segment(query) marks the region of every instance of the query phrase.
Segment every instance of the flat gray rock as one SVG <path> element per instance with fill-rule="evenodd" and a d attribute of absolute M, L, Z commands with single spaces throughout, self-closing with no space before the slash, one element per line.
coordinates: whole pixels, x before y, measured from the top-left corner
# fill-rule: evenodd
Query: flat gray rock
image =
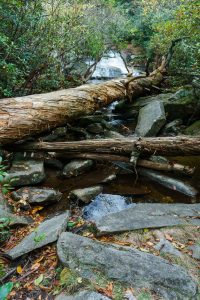
<path fill-rule="evenodd" d="M 54 299 L 56 300 L 109 300 L 111 299 L 99 293 L 91 291 L 82 291 L 78 293 L 70 296 L 66 295 L 63 293 L 59 295 Z"/>
<path fill-rule="evenodd" d="M 164 175 L 161 173 L 153 170 L 142 168 L 138 168 L 138 172 L 139 174 L 148 178 L 152 181 L 156 182 L 174 191 L 176 191 L 186 195 L 190 197 L 196 197 L 196 196 L 198 193 L 198 191 L 193 187 L 189 184 L 184 182 L 184 181 L 174 178 Z"/>
<path fill-rule="evenodd" d="M 70 192 L 69 197 L 73 200 L 80 200 L 85 203 L 89 203 L 90 202 L 98 195 L 103 191 L 103 187 L 101 186 L 92 186 L 94 187 L 90 187 L 81 189 L 77 189 Z"/>
<path fill-rule="evenodd" d="M 91 221 L 96 221 L 100 219 L 104 216 L 106 217 L 106 216 L 115 212 L 120 211 L 127 208 L 127 207 L 131 206 L 129 198 L 118 195 L 106 194 L 100 194 L 88 205 L 83 209 L 83 217 L 88 220 Z"/>
<path fill-rule="evenodd" d="M 135 206 L 123 210 L 119 212 L 113 213 L 101 218 L 96 221 L 96 226 L 98 230 L 99 234 L 107 234 L 119 232 L 123 232 L 131 230 L 149 228 L 156 228 L 181 225 L 194 225 L 192 217 L 198 217 L 200 214 L 200 204 L 169 204 L 147 203 L 141 203 L 133 205 Z"/>
<path fill-rule="evenodd" d="M 22 200 L 27 202 L 31 204 L 46 204 L 57 202 L 61 199 L 62 195 L 60 192 L 50 188 L 45 188 L 27 187 L 23 187 L 14 192 L 11 193 L 11 197 L 15 200 L 19 201 Z"/>
<path fill-rule="evenodd" d="M 66 230 L 67 226 L 68 219 L 70 215 L 69 211 L 66 211 L 66 212 L 54 217 L 50 219 L 48 219 L 43 222 L 32 232 L 27 236 L 17 245 L 9 251 L 7 253 L 8 256 L 13 260 L 21 256 L 34 250 L 56 241 L 61 233 L 62 232 Z"/>
<path fill-rule="evenodd" d="M 44 165 L 43 161 L 39 160 L 31 160 L 15 159 L 13 162 L 11 169 L 7 172 L 9 174 L 9 178 L 12 179 L 12 186 L 17 186 L 32 185 L 37 184 L 41 182 L 45 179 L 44 166 Z"/>
<path fill-rule="evenodd" d="M 156 136 L 157 134 L 164 125 L 166 123 L 166 119 L 164 107 L 163 103 L 159 101 L 153 101 L 153 102 L 141 108 L 139 112 L 138 122 L 135 130 L 135 134 L 138 136 L 143 136 L 141 137 L 150 136 Z"/>
<path fill-rule="evenodd" d="M 30 217 L 28 218 L 29 217 L 18 216 L 10 212 L 10 210 L 4 209 L 1 205 L 0 208 L 0 218 L 5 218 L 9 220 L 9 224 L 10 226 L 19 225 L 27 225 L 31 223 L 32 223 L 32 219 Z"/>
<path fill-rule="evenodd" d="M 182 253 L 173 246 L 170 242 L 165 239 L 161 239 L 160 241 L 154 248 L 162 253 L 166 253 L 171 254 L 178 257 L 182 256 Z"/>
<path fill-rule="evenodd" d="M 75 177 L 84 173 L 88 171 L 92 168 L 93 165 L 93 161 L 88 159 L 89 160 L 74 160 L 69 163 L 66 165 L 65 166 L 63 170 L 63 176 L 68 178 L 71 177 Z"/>
<path fill-rule="evenodd" d="M 57 245 L 58 256 L 62 264 L 73 270 L 77 269 L 81 277 L 92 280 L 102 275 L 109 280 L 115 280 L 133 287 L 144 288 L 148 288 L 155 290 L 159 288 L 167 292 L 173 291 L 177 296 L 177 299 L 194 299 L 197 292 L 197 284 L 189 274 L 180 266 L 171 264 L 166 260 L 148 253 L 142 252 L 131 247 L 127 247 L 119 245 L 111 245 L 99 242 L 67 232 L 60 235 Z"/>

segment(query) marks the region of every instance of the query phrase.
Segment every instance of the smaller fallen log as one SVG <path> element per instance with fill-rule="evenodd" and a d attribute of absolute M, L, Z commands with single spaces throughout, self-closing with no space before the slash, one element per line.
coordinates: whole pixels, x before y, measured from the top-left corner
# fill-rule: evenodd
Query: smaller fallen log
<path fill-rule="evenodd" d="M 63 142 L 55 142 L 51 143 L 47 142 L 39 142 L 23 144 L 17 144 L 9 146 L 8 145 L 6 149 L 13 151 L 31 151 L 33 152 L 39 150 L 47 152 L 60 152 L 81 153 L 79 152 L 94 153 L 115 154 L 119 155 L 130 156 L 133 150 L 137 150 L 143 155 L 160 155 L 171 156 L 200 155 L 200 137 L 177 136 L 175 137 L 167 137 L 145 138 L 131 137 L 119 139 L 106 139 L 90 140 Z"/>
<path fill-rule="evenodd" d="M 146 168 L 160 171 L 173 172 L 181 173 L 187 175 L 192 175 L 194 172 L 195 168 L 193 168 L 179 164 L 175 163 L 160 163 L 147 160 L 143 159 L 139 159 L 137 163 L 138 166 Z M 130 158 L 125 156 L 106 154 L 85 153 L 57 153 L 53 156 L 59 159 L 73 159 L 78 158 L 87 159 L 91 159 L 99 161 L 118 161 L 130 163 Z"/>

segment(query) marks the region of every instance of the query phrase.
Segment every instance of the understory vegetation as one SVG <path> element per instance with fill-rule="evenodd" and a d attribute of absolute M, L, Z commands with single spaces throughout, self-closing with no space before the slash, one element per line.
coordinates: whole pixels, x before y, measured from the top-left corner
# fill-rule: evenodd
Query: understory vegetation
<path fill-rule="evenodd" d="M 181 74 L 182 76 L 189 75 L 198 75 L 200 70 L 200 38 L 199 34 L 200 26 L 200 20 L 199 16 L 200 6 L 200 2 L 196 0 L 136 0 L 132 1 L 120 0 L 121 4 L 128 14 L 132 22 L 132 29 L 133 37 L 132 41 L 141 46 L 145 49 L 146 57 L 152 61 L 154 61 L 158 64 L 162 56 L 167 54 L 172 42 L 175 41 L 175 49 L 171 65 L 171 71 Z"/>
<path fill-rule="evenodd" d="M 106 0 L 50 0 L 43 1 L 5 0 L 0 0 L 0 97 L 6 97 L 17 96 L 48 91 L 75 86 L 82 83 L 88 79 L 96 64 L 105 52 L 114 47 L 120 48 L 125 47 L 125 43 L 131 43 L 141 46 L 145 51 L 145 58 L 158 64 L 163 54 L 167 53 L 172 41 L 177 41 L 171 66 L 171 70 L 176 73 L 194 75 L 198 74 L 200 69 L 199 63 L 200 59 L 199 47 L 200 43 L 199 30 L 199 0 L 192 0 Z M 95 62 L 89 67 L 85 62 L 89 60 Z"/>

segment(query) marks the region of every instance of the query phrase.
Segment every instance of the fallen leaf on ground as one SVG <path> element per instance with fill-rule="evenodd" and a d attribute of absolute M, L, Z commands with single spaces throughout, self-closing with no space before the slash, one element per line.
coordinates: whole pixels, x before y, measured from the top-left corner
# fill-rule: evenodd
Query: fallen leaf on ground
<path fill-rule="evenodd" d="M 97 291 L 103 294 L 108 297 L 112 298 L 113 296 L 113 282 L 110 282 L 105 288 L 97 287 Z"/>
<path fill-rule="evenodd" d="M 34 280 L 34 284 L 37 286 L 41 285 L 40 284 L 40 282 L 41 284 L 44 278 L 44 276 L 42 273 L 38 278 Z"/>
<path fill-rule="evenodd" d="M 21 266 L 19 265 L 18 264 L 16 271 L 17 269 L 17 273 L 20 274 L 24 271 L 23 270 Z"/>
<path fill-rule="evenodd" d="M 173 241 L 173 237 L 171 235 L 167 234 L 165 234 L 165 238 L 169 241 L 172 242 Z"/>

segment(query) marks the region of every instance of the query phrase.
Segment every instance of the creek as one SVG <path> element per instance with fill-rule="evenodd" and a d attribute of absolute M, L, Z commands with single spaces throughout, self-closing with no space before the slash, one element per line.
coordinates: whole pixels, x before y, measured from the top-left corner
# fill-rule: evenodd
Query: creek
<path fill-rule="evenodd" d="M 171 190 L 158 184 L 153 182 L 145 177 L 139 176 L 136 181 L 136 174 L 121 174 L 118 171 L 117 179 L 107 184 L 103 184 L 103 193 L 126 196 L 130 196 L 133 202 L 168 203 L 187 203 L 200 202 L 200 197 L 198 196 L 194 199 L 176 191 L 175 189 Z M 102 180 L 108 176 L 114 174 L 116 171 L 116 166 L 111 163 L 103 163 L 98 162 L 93 169 L 83 175 L 71 178 L 64 179 L 59 177 L 59 171 L 55 171 L 51 169 L 47 169 L 47 179 L 42 186 L 52 187 L 62 192 L 63 196 L 62 201 L 49 207 L 48 211 L 53 212 L 58 211 L 62 211 L 74 204 L 70 202 L 68 195 L 71 190 L 83 188 L 101 184 Z M 117 77 L 127 75 L 127 70 L 124 61 L 119 53 L 113 51 L 104 56 L 97 65 L 90 82 L 97 83 Z M 104 108 L 98 114 L 102 113 L 112 128 L 116 131 L 126 136 L 130 135 L 133 131 L 137 123 L 137 117 L 131 116 L 132 117 L 123 118 L 123 114 L 115 113 L 115 107 L 118 102 L 116 101 L 106 108 Z M 171 173 L 162 172 L 165 175 L 179 179 L 200 191 L 200 157 L 176 157 L 169 160 L 171 161 L 187 165 L 192 167 L 196 167 L 195 173 L 190 177 L 183 176 Z M 142 69 L 136 69 L 132 68 L 131 72 L 135 75 L 142 73 Z"/>

